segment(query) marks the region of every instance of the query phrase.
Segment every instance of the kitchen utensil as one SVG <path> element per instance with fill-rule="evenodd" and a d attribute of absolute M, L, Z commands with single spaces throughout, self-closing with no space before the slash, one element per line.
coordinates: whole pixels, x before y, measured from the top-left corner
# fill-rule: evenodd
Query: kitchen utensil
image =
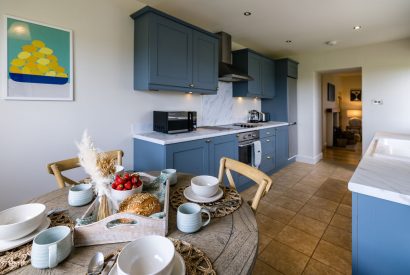
<path fill-rule="evenodd" d="M 165 169 L 161 171 L 161 175 L 165 175 L 169 179 L 170 183 L 171 186 L 176 184 L 177 182 L 177 174 L 175 169 Z"/>
<path fill-rule="evenodd" d="M 127 274 L 132 275 L 150 274 L 155 275 L 170 275 L 173 269 L 174 262 L 175 248 L 172 242 L 167 238 L 156 235 L 152 235 L 150 236 L 142 237 L 126 245 L 118 256 L 117 269 L 118 274 L 123 275 Z"/>
<path fill-rule="evenodd" d="M 28 235 L 35 230 L 45 221 L 46 215 L 45 216 L 46 207 L 44 204 L 36 203 L 31 203 L 13 207 L 0 212 L 0 240 L 16 240 Z"/>
<path fill-rule="evenodd" d="M 49 227 L 51 220 L 47 217 L 40 226 L 35 230 L 26 236 L 23 237 L 15 240 L 7 241 L 0 240 L 0 252 L 2 252 L 18 247 L 31 241 L 35 238 L 35 236 L 45 229 Z"/>
<path fill-rule="evenodd" d="M 87 274 L 90 275 L 94 275 L 98 274 L 102 271 L 104 264 L 104 256 L 102 252 L 97 252 L 91 259 L 88 266 Z"/>
<path fill-rule="evenodd" d="M 116 261 L 120 252 L 120 251 L 116 252 L 115 252 L 113 256 L 109 259 L 101 273 L 101 275 L 106 275 L 110 274 L 112 269 L 113 269 L 116 264 Z"/>
<path fill-rule="evenodd" d="M 223 197 L 223 191 L 220 187 L 217 192 L 214 196 L 208 198 L 199 196 L 195 193 L 193 191 L 191 186 L 188 186 L 184 191 L 184 196 L 190 201 L 200 203 L 208 203 L 216 201 Z"/>
<path fill-rule="evenodd" d="M 261 114 L 260 121 L 262 122 L 266 122 L 270 121 L 270 113 L 264 112 L 259 113 Z"/>
<path fill-rule="evenodd" d="M 260 121 L 260 112 L 256 110 L 250 110 L 248 113 L 248 122 L 252 123 L 256 123 Z"/>
<path fill-rule="evenodd" d="M 68 196 L 68 202 L 70 206 L 82 206 L 87 204 L 93 200 L 94 195 L 93 191 L 92 186 L 91 184 L 78 184 L 70 188 Z"/>
<path fill-rule="evenodd" d="M 72 249 L 72 242 L 71 229 L 66 226 L 56 226 L 43 231 L 34 238 L 31 253 L 31 263 L 33 267 L 41 269 L 46 268 L 52 268 L 56 266 L 67 257 L 70 253 Z"/>
<path fill-rule="evenodd" d="M 201 176 L 197 176 L 192 178 L 191 181 L 191 187 L 193 192 L 197 195 L 201 197 L 208 198 L 213 196 L 218 192 L 219 182 L 218 178 L 212 176 L 202 175 Z"/>
<path fill-rule="evenodd" d="M 202 207 L 195 203 L 184 203 L 178 207 L 177 214 L 177 226 L 180 231 L 187 233 L 192 233 L 197 231 L 201 228 L 209 224 L 211 217 L 210 211 Z M 205 213 L 208 215 L 208 219 L 204 222 L 203 222 L 201 213 Z"/>

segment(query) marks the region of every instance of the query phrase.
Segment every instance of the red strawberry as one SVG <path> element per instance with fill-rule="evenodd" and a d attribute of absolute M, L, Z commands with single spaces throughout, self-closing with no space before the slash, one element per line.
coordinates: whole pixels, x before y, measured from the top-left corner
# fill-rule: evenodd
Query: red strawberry
<path fill-rule="evenodd" d="M 124 182 L 124 180 L 120 177 L 118 177 L 118 179 L 117 177 L 115 181 L 117 185 L 125 183 Z"/>
<path fill-rule="evenodd" d="M 115 182 L 113 183 L 112 184 L 112 188 L 115 189 L 116 189 L 117 185 Z"/>
<path fill-rule="evenodd" d="M 142 182 L 139 178 L 137 182 L 137 187 L 140 187 L 142 184 Z"/>
<path fill-rule="evenodd" d="M 129 173 L 125 173 L 123 177 L 123 179 L 127 180 L 130 179 L 130 174 Z"/>
<path fill-rule="evenodd" d="M 115 180 L 118 180 L 116 179 L 121 178 L 119 174 L 118 174 L 115 176 Z"/>
<path fill-rule="evenodd" d="M 117 184 L 116 190 L 123 190 L 124 189 L 124 185 L 123 184 L 119 184 L 118 186 Z"/>
<path fill-rule="evenodd" d="M 132 184 L 129 182 L 128 182 L 124 184 L 125 189 L 130 190 L 132 188 Z"/>
<path fill-rule="evenodd" d="M 137 183 L 138 179 L 134 174 L 131 179 L 131 181 L 133 185 Z"/>

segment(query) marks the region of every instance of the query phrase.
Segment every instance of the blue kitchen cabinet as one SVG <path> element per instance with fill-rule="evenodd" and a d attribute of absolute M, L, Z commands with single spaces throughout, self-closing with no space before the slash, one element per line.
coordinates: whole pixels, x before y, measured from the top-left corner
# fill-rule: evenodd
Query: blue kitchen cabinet
<path fill-rule="evenodd" d="M 238 97 L 250 97 L 273 98 L 275 93 L 274 76 L 275 78 L 274 69 L 274 61 L 255 52 L 249 49 L 245 49 L 236 51 L 232 52 L 233 60 L 233 65 L 246 73 L 254 79 L 252 80 L 233 83 L 233 96 Z"/>
<path fill-rule="evenodd" d="M 283 126 L 275 128 L 275 134 L 276 140 L 275 144 L 276 158 L 276 169 L 280 169 L 284 167 L 289 164 L 289 147 L 288 143 L 289 137 L 289 126 Z"/>
<path fill-rule="evenodd" d="M 357 193 L 352 193 L 352 275 L 369 274 L 410 274 L 410 210 L 410 206 L 389 201 Z"/>
<path fill-rule="evenodd" d="M 216 94 L 218 83 L 218 45 L 219 41 L 216 35 L 192 25 L 148 6 L 131 15 L 134 20 L 134 90 L 167 90 L 198 93 L 205 94 Z"/>
<path fill-rule="evenodd" d="M 164 145 L 154 143 L 138 139 L 134 139 L 134 170 L 139 171 L 158 171 L 167 168 L 173 168 L 180 172 L 189 173 L 195 175 L 209 175 L 218 176 L 220 158 L 225 157 L 236 159 L 238 158 L 237 139 L 235 135 L 226 135 L 223 136 Z"/>

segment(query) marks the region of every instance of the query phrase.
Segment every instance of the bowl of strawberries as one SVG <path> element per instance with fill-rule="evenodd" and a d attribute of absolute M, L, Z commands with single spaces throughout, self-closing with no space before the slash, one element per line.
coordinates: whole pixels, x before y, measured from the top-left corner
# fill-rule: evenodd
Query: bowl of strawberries
<path fill-rule="evenodd" d="M 139 193 L 142 191 L 143 186 L 143 182 L 139 175 L 135 173 L 136 174 L 123 173 L 125 174 L 121 175 L 117 174 L 114 179 L 113 183 L 111 185 L 111 196 L 119 203 L 126 199 L 128 197 L 134 194 Z"/>

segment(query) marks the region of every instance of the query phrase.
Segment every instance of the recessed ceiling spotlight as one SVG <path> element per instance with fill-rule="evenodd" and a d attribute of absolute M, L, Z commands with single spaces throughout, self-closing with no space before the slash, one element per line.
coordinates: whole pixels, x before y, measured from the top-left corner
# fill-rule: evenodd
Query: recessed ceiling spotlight
<path fill-rule="evenodd" d="M 287 40 L 284 42 L 288 43 L 292 43 L 292 40 Z"/>
<path fill-rule="evenodd" d="M 334 46 L 339 42 L 335 40 L 330 40 L 332 41 L 326 41 L 325 44 L 329 46 Z"/>
<path fill-rule="evenodd" d="M 355 30 L 359 30 L 363 27 L 359 25 L 355 26 L 352 28 Z"/>
<path fill-rule="evenodd" d="M 245 12 L 244 13 L 245 16 L 250 16 L 252 13 L 248 11 L 247 11 Z"/>

